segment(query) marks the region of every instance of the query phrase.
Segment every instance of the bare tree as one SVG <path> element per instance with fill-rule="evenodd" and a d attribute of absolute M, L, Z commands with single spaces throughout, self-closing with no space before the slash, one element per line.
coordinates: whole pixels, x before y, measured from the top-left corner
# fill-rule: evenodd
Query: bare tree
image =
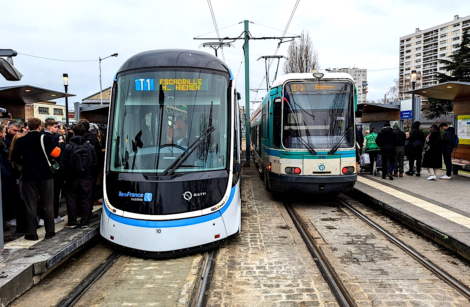
<path fill-rule="evenodd" d="M 308 73 L 313 71 L 311 70 L 317 70 L 320 68 L 318 60 L 319 57 L 317 52 L 314 48 L 311 38 L 308 31 L 305 33 L 303 30 L 299 39 L 291 42 L 288 48 L 288 60 L 284 64 L 284 73 Z"/>
<path fill-rule="evenodd" d="M 395 79 L 394 81 L 394 85 L 390 87 L 390 88 L 386 95 L 387 97 L 387 102 L 395 102 L 400 100 L 399 97 L 399 84 L 398 79 Z"/>

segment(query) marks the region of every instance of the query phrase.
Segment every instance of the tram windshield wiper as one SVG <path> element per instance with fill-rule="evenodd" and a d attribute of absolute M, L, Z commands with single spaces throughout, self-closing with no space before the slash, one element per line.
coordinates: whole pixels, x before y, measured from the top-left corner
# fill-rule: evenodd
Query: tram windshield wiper
<path fill-rule="evenodd" d="M 295 136 L 298 140 L 300 140 L 302 144 L 306 147 L 311 154 L 314 155 L 316 154 L 316 151 L 311 147 L 309 143 L 302 139 L 302 137 L 296 136 Z M 292 135 L 292 128 L 289 128 L 289 130 L 291 133 Z"/>
<path fill-rule="evenodd" d="M 203 132 L 177 159 L 164 171 L 162 175 L 165 176 L 171 176 L 186 160 L 198 146 L 201 142 L 205 140 L 216 128 L 213 126 L 211 126 Z"/>
<path fill-rule="evenodd" d="M 352 129 L 352 126 L 349 126 L 343 133 L 341 136 L 341 137 L 328 153 L 330 154 L 334 154 L 338 149 L 347 135 Z"/>

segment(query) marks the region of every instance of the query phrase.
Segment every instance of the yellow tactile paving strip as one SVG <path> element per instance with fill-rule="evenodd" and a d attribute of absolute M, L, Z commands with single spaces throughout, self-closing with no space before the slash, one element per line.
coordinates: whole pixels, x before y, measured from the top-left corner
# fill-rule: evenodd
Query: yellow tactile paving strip
<path fill-rule="evenodd" d="M 467 217 L 452 211 L 433 204 L 426 201 L 399 191 L 395 189 L 376 182 L 365 178 L 358 175 L 358 181 L 366 185 L 381 191 L 395 197 L 403 200 L 413 205 L 423 209 L 440 216 L 460 225 L 465 227 L 470 228 L 470 218 Z"/>

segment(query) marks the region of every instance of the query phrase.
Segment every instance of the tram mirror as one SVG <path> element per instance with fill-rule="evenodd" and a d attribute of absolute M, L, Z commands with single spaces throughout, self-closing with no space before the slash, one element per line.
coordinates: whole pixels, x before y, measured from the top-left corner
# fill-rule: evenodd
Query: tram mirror
<path fill-rule="evenodd" d="M 13 66 L 13 62 L 9 57 L 8 59 L 0 58 L 0 73 L 4 76 L 6 80 L 11 81 L 20 81 L 23 75 Z"/>
<path fill-rule="evenodd" d="M 241 95 L 238 91 L 236 94 L 237 100 L 241 100 Z"/>

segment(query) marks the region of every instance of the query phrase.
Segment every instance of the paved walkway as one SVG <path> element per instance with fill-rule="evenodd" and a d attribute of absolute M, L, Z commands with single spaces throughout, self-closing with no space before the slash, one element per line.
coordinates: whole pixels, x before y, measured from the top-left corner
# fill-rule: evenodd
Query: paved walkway
<path fill-rule="evenodd" d="M 61 223 L 55 224 L 55 228 L 56 236 L 51 239 L 44 240 L 45 232 L 44 227 L 40 227 L 37 232 L 39 237 L 39 241 L 30 241 L 24 239 L 24 234 L 15 236 L 13 227 L 7 231 L 6 235 L 13 240 L 5 243 L 4 249 L 0 253 L 0 306 L 5 306 L 40 282 L 54 267 L 60 264 L 62 260 L 73 254 L 91 240 L 99 235 L 99 230 L 101 206 L 94 206 L 94 215 L 87 229 L 68 229 L 63 227 L 67 221 L 67 215 L 64 216 L 65 221 Z"/>
<path fill-rule="evenodd" d="M 394 180 L 383 179 L 379 176 L 365 175 L 359 175 L 355 188 L 356 194 L 370 200 L 384 209 L 404 220 L 414 228 L 422 232 L 441 243 L 451 248 L 470 260 L 470 201 L 469 197 L 470 185 L 470 178 L 463 176 L 453 176 L 452 180 L 444 180 L 430 181 L 426 179 L 429 175 L 427 171 L 423 170 L 420 177 L 413 176 L 395 177 Z"/>

